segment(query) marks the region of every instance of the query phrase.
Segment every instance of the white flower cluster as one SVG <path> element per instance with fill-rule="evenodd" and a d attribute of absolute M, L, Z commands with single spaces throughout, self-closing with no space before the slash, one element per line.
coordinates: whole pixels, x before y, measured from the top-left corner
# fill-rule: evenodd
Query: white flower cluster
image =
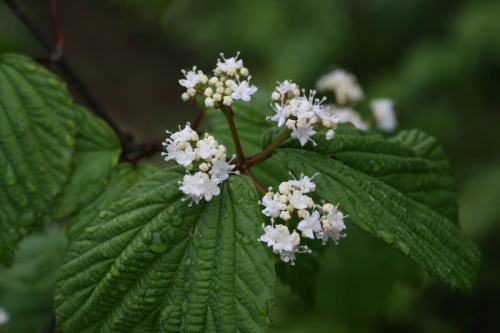
<path fill-rule="evenodd" d="M 174 133 L 166 132 L 172 135 L 164 141 L 163 145 L 166 146 L 167 151 L 160 154 L 165 157 L 165 161 L 174 160 L 185 167 L 188 173 L 184 176 L 180 189 L 197 203 L 203 198 L 209 201 L 215 196 L 220 194 L 219 184 L 229 177 L 229 173 L 239 173 L 238 171 L 233 172 L 235 165 L 231 163 L 234 157 L 228 161 L 226 157 L 226 148 L 218 143 L 213 137 L 206 133 L 204 139 L 200 140 L 198 134 L 192 129 L 191 129 L 189 122 L 184 129 L 179 128 L 178 132 Z M 193 175 L 189 174 L 196 163 L 200 163 L 199 168 L 200 170 Z"/>
<path fill-rule="evenodd" d="M 397 127 L 398 123 L 393 107 L 393 101 L 386 98 L 374 99 L 370 101 L 370 107 L 373 112 L 373 117 L 364 120 L 361 115 L 356 111 L 352 107 L 363 98 L 363 91 L 356 78 L 353 74 L 349 73 L 342 69 L 337 69 L 323 76 L 317 81 L 316 86 L 319 91 L 324 91 L 329 90 L 335 92 L 336 102 L 339 105 L 331 105 L 331 109 L 337 109 L 337 115 L 340 119 L 340 123 L 352 123 L 356 128 L 364 130 L 368 129 L 373 121 L 376 121 L 377 127 L 385 131 L 392 131 Z"/>
<path fill-rule="evenodd" d="M 188 101 L 198 94 L 207 97 L 205 100 L 205 106 L 208 108 L 213 107 L 217 108 L 223 105 L 231 106 L 234 100 L 240 99 L 246 102 L 251 101 L 251 95 L 255 93 L 257 89 L 254 85 L 250 86 L 250 78 L 248 68 L 243 67 L 243 62 L 240 58 L 238 61 L 239 51 L 236 57 L 226 59 L 221 52 L 222 61 L 218 58 L 217 66 L 213 71 L 215 76 L 209 79 L 201 70 L 196 74 L 196 67 L 193 67 L 193 71 L 187 73 L 183 72 L 187 79 L 178 81 L 183 86 L 187 88 L 187 92 L 183 93 L 181 97 L 184 101 Z M 247 81 L 239 81 L 243 77 L 248 77 Z M 204 88 L 207 83 L 210 87 Z"/>
<path fill-rule="evenodd" d="M 316 128 L 324 134 L 327 140 L 333 139 L 335 132 L 333 131 L 337 128 L 337 124 L 340 120 L 337 115 L 331 112 L 329 107 L 325 107 L 321 104 L 326 100 L 326 96 L 322 100 L 315 99 L 316 91 L 311 90 L 308 97 L 303 89 L 302 91 L 304 95 L 300 97 L 300 88 L 295 84 L 287 80 L 282 83 L 278 82 L 279 85 L 272 94 L 272 100 L 281 102 L 271 106 L 276 113 L 274 116 L 268 116 L 266 120 L 278 122 L 278 128 L 285 124 L 292 131 L 291 137 L 299 139 L 302 146 L 311 141 L 316 144 L 310 137 L 318 132 L 312 129 Z"/>
<path fill-rule="evenodd" d="M 346 217 L 338 209 L 338 207 L 331 204 L 316 205 L 312 198 L 304 194 L 316 191 L 316 185 L 312 180 L 317 174 L 310 178 L 302 174 L 300 180 L 294 179 L 287 182 L 283 182 L 279 187 L 279 192 L 274 193 L 271 187 L 268 192 L 259 203 L 266 207 L 261 213 L 271 217 L 272 225 L 262 225 L 265 233 L 258 239 L 273 247 L 273 252 L 280 254 L 282 260 L 286 262 L 290 261 L 293 266 L 295 259 L 295 253 L 311 253 L 307 246 L 300 246 L 300 236 L 295 230 L 290 234 L 288 225 L 292 215 L 296 216 L 300 221 L 297 227 L 302 233 L 302 237 L 313 239 L 315 238 L 322 239 L 324 246 L 331 237 L 336 242 L 341 238 L 347 235 L 339 233 L 346 228 L 343 219 Z M 287 225 L 278 224 L 274 225 L 274 219 L 279 217 L 287 222 Z"/>

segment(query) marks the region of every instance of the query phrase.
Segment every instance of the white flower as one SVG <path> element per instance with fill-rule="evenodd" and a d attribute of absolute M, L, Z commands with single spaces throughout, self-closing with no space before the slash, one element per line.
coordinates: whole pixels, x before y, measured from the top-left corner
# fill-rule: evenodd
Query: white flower
<path fill-rule="evenodd" d="M 195 160 L 196 154 L 189 142 L 186 146 L 185 150 L 177 150 L 175 154 L 175 158 L 177 163 L 183 165 L 183 166 L 187 166 L 193 162 Z"/>
<path fill-rule="evenodd" d="M 316 110 L 316 115 L 323 120 L 326 120 L 332 123 L 333 123 L 337 124 L 341 119 L 337 113 L 332 113 L 329 106 L 327 107 L 321 107 L 317 109 Z"/>
<path fill-rule="evenodd" d="M 213 107 L 215 102 L 213 98 L 209 97 L 208 96 L 205 100 L 205 105 L 208 109 L 209 108 Z"/>
<path fill-rule="evenodd" d="M 335 133 L 334 131 L 330 129 L 330 130 L 327 131 L 325 135 L 326 140 L 330 140 L 334 138 Z"/>
<path fill-rule="evenodd" d="M 183 185 L 179 189 L 184 193 L 190 196 L 198 204 L 203 195 L 204 191 L 204 180 L 201 176 L 201 172 L 196 172 L 193 176 L 186 174 L 182 182 L 179 182 Z"/>
<path fill-rule="evenodd" d="M 162 156 L 166 156 L 165 159 L 165 161 L 176 159 L 177 154 L 178 150 L 175 144 L 170 144 L 166 146 L 167 152 L 168 153 L 162 152 L 161 154 Z"/>
<path fill-rule="evenodd" d="M 368 125 L 363 121 L 359 113 L 355 111 L 348 107 L 344 107 L 344 108 L 339 109 L 336 115 L 337 115 L 340 120 L 341 123 L 352 123 L 355 127 L 359 129 L 364 130 L 368 129 Z"/>
<path fill-rule="evenodd" d="M 374 115 L 377 121 L 377 126 L 381 129 L 387 131 L 391 131 L 395 129 L 398 124 L 398 122 L 393 109 L 393 100 L 386 98 L 381 98 L 379 99 L 374 99 L 370 102 L 370 106 L 374 113 Z"/>
<path fill-rule="evenodd" d="M 288 195 L 292 189 L 290 183 L 288 182 L 282 182 L 279 187 L 279 189 L 280 193 L 284 195 Z"/>
<path fill-rule="evenodd" d="M 202 159 L 207 159 L 211 157 L 217 153 L 218 149 L 216 147 L 217 143 L 218 142 L 212 138 L 214 137 L 208 137 L 203 140 L 201 140 L 197 142 L 197 147 L 199 147 L 195 149 L 195 153 L 199 155 Z"/>
<path fill-rule="evenodd" d="M 310 178 L 309 177 L 302 174 L 300 180 L 295 179 L 292 173 L 288 173 L 294 178 L 294 180 L 289 180 L 288 183 L 292 186 L 296 187 L 298 189 L 303 193 L 307 193 L 315 191 L 316 187 L 316 183 L 310 181 L 315 177 L 320 174 L 318 173 L 317 173 Z"/>
<path fill-rule="evenodd" d="M 2 308 L 0 308 L 0 327 L 4 324 L 8 322 L 10 319 L 10 317 L 6 311 Z"/>
<path fill-rule="evenodd" d="M 258 89 L 258 88 L 253 85 L 250 88 L 249 85 L 250 76 L 248 80 L 249 81 L 243 81 L 241 82 L 238 80 L 239 85 L 234 82 L 232 83 L 230 88 L 234 91 L 231 95 L 232 99 L 235 100 L 241 99 L 244 101 L 249 102 L 251 99 L 251 95 L 255 93 Z"/>
<path fill-rule="evenodd" d="M 305 118 L 309 118 L 315 115 L 315 113 L 313 110 L 313 105 L 309 99 L 305 96 L 303 96 L 299 98 L 299 104 L 296 110 L 296 116 L 298 119 Z"/>
<path fill-rule="evenodd" d="M 263 223 L 262 227 L 264 230 L 265 234 L 261 236 L 258 240 L 263 242 L 267 242 L 267 244 L 269 247 L 274 245 L 279 235 L 279 234 L 278 230 L 274 227 L 274 225 L 275 224 L 266 226 Z"/>
<path fill-rule="evenodd" d="M 286 79 L 283 83 L 279 83 L 279 85 L 275 90 L 279 92 L 282 95 L 286 94 L 287 92 L 291 92 L 296 89 L 297 85 L 294 83 L 292 83 L 287 80 Z"/>
<path fill-rule="evenodd" d="M 216 158 L 212 159 L 212 168 L 209 173 L 209 174 L 214 176 L 218 178 L 221 182 L 228 178 L 230 173 L 238 173 L 236 172 L 231 172 L 235 167 L 236 166 L 230 164 L 234 158 L 234 156 L 228 163 L 226 160 L 226 156 L 225 154 L 220 158 Z"/>
<path fill-rule="evenodd" d="M 302 146 L 304 146 L 309 140 L 313 142 L 314 146 L 316 144 L 310 137 L 316 133 L 315 131 L 311 129 L 312 125 L 310 123 L 302 124 L 301 124 L 297 122 L 296 125 L 296 129 L 291 133 L 291 137 L 294 138 L 298 138 Z"/>
<path fill-rule="evenodd" d="M 278 127 L 280 127 L 285 123 L 287 119 L 290 115 L 290 112 L 288 108 L 281 105 L 277 103 L 275 103 L 275 107 L 271 106 L 273 109 L 277 114 L 273 116 L 268 116 L 267 119 L 269 121 L 274 121 L 278 122 Z"/>
<path fill-rule="evenodd" d="M 289 201 L 291 206 L 295 209 L 303 209 L 307 208 L 307 201 L 308 197 L 302 194 L 300 190 L 294 190 L 294 191 L 288 194 Z"/>
<path fill-rule="evenodd" d="M 240 54 L 238 51 L 236 57 L 232 57 L 228 59 L 224 58 L 224 54 L 222 53 L 220 54 L 224 62 L 218 62 L 217 65 L 223 72 L 227 72 L 230 68 L 234 70 L 239 69 L 242 65 L 243 63 L 241 59 L 237 61 L 237 59 Z"/>
<path fill-rule="evenodd" d="M 337 102 L 342 105 L 346 104 L 348 101 L 355 102 L 359 101 L 363 96 L 363 92 L 361 88 L 357 82 L 356 78 L 353 74 L 349 73 L 342 69 L 337 69 L 332 72 L 325 75 L 319 79 L 316 85 L 317 89 L 321 91 L 326 90 L 330 90 L 335 91 Z"/>
<path fill-rule="evenodd" d="M 231 96 L 224 96 L 223 100 L 223 104 L 229 106 L 231 106 L 233 102 L 233 98 L 232 100 Z"/>
<path fill-rule="evenodd" d="M 315 210 L 311 215 L 308 211 L 304 212 L 302 217 L 303 219 L 298 225 L 297 229 L 303 231 L 306 236 L 311 239 L 314 239 L 314 232 L 318 233 L 322 231 L 319 212 Z"/>
<path fill-rule="evenodd" d="M 286 205 L 282 203 L 279 200 L 280 196 L 277 192 L 274 197 L 274 198 L 269 197 L 271 196 L 265 195 L 263 198 L 261 204 L 265 206 L 266 208 L 261 212 L 264 214 L 273 218 L 276 218 L 280 216 L 280 211 L 286 208 Z"/>
<path fill-rule="evenodd" d="M 203 177 L 203 196 L 205 197 L 206 201 L 210 201 L 214 195 L 215 196 L 216 196 L 220 194 L 220 187 L 219 189 L 218 185 L 220 182 L 218 178 L 214 178 L 214 176 L 211 180 L 209 177 L 205 177 L 204 179 Z"/>
<path fill-rule="evenodd" d="M 170 141 L 175 143 L 183 141 L 190 141 L 192 135 L 196 133 L 192 128 L 191 130 L 190 123 L 186 124 L 185 128 L 181 130 L 180 125 L 179 126 L 179 132 L 173 133 L 166 131 L 167 133 L 171 133 L 170 140 Z"/>
<path fill-rule="evenodd" d="M 185 80 L 183 79 L 179 80 L 179 83 L 183 86 L 187 88 L 191 88 L 195 86 L 200 80 L 200 76 L 195 73 L 196 67 L 193 67 L 193 71 L 189 71 L 186 75 L 186 71 L 182 69 L 182 73 L 185 75 L 186 79 Z"/>
<path fill-rule="evenodd" d="M 278 225 L 277 228 L 278 233 L 277 237 L 277 241 L 275 243 L 272 250 L 276 253 L 280 253 L 282 251 L 293 251 L 294 247 L 298 246 L 300 242 L 300 236 L 295 231 L 290 235 L 289 228 L 283 225 Z"/>
<path fill-rule="evenodd" d="M 327 216 L 327 220 L 322 220 L 323 226 L 323 236 L 322 234 L 323 246 L 327 243 L 328 239 L 331 238 L 338 244 L 338 240 L 342 237 L 346 237 L 346 234 L 340 234 L 340 232 L 346 228 L 343 219 L 349 216 L 344 216 L 338 209 L 338 205 L 336 206 L 332 206 Z"/>

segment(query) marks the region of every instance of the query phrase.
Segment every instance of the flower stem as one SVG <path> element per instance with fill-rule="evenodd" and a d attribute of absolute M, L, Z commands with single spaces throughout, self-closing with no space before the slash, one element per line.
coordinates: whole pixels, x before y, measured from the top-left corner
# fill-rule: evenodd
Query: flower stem
<path fill-rule="evenodd" d="M 286 129 L 270 146 L 247 162 L 247 166 L 250 167 L 264 160 L 269 157 L 276 148 L 289 136 L 292 131 L 290 129 Z"/>
<path fill-rule="evenodd" d="M 233 110 L 229 107 L 225 106 L 221 106 L 221 109 L 226 116 L 231 132 L 235 146 L 235 147 L 237 154 L 237 159 L 242 168 L 247 169 L 246 162 L 240 142 L 237 132 L 233 117 Z"/>
<path fill-rule="evenodd" d="M 265 195 L 267 192 L 262 186 L 256 179 L 250 171 L 249 169 L 245 169 L 244 172 L 247 175 L 253 180 L 254 184 L 255 185 L 257 190 L 263 195 Z"/>

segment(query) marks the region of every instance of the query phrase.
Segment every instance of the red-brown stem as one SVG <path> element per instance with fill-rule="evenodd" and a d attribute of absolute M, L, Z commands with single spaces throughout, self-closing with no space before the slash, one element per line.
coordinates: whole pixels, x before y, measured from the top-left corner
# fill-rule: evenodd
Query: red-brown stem
<path fill-rule="evenodd" d="M 270 146 L 260 153 L 248 161 L 247 162 L 247 166 L 250 167 L 264 160 L 269 157 L 276 148 L 277 147 L 289 136 L 292 131 L 290 129 L 286 129 Z"/>
<path fill-rule="evenodd" d="M 250 171 L 249 169 L 245 169 L 244 172 L 247 175 L 253 180 L 254 184 L 255 185 L 257 190 L 263 195 L 265 195 L 267 192 L 262 186 L 256 179 Z"/>
<path fill-rule="evenodd" d="M 201 110 L 198 114 L 196 118 L 191 127 L 193 130 L 198 132 L 198 134 L 200 134 L 198 130 L 197 129 L 199 126 L 203 118 L 204 118 L 205 112 L 204 110 Z"/>
<path fill-rule="evenodd" d="M 233 110 L 229 107 L 222 105 L 221 109 L 226 116 L 231 132 L 235 146 L 237 154 L 237 158 L 238 162 L 244 170 L 245 168 L 246 170 L 246 161 L 237 132 L 233 117 Z"/>

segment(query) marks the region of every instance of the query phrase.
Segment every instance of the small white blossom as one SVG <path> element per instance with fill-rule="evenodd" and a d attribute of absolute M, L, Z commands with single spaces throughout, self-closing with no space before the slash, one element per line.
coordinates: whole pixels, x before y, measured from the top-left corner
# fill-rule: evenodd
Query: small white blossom
<path fill-rule="evenodd" d="M 296 116 L 298 119 L 305 118 L 309 118 L 315 115 L 315 113 L 313 110 L 313 105 L 309 99 L 305 96 L 303 96 L 299 98 L 299 100 L 300 104 L 298 106 L 296 110 Z"/>
<path fill-rule="evenodd" d="M 289 201 L 291 206 L 295 209 L 303 209 L 307 208 L 307 201 L 308 197 L 304 195 L 301 194 L 303 193 L 299 190 L 294 190 L 294 191 L 288 194 Z"/>
<path fill-rule="evenodd" d="M 196 67 L 193 67 L 193 71 L 189 71 L 186 75 L 186 71 L 182 69 L 182 73 L 185 75 L 186 79 L 183 79 L 179 80 L 179 83 L 183 86 L 187 88 L 191 88 L 195 86 L 200 80 L 200 76 L 195 73 Z"/>
<path fill-rule="evenodd" d="M 276 241 L 273 247 L 273 251 L 276 253 L 279 253 L 283 251 L 293 251 L 294 247 L 298 246 L 300 242 L 300 236 L 294 231 L 291 235 L 287 226 L 282 225 L 278 225 L 277 228 L 278 233 L 277 238 L 277 243 Z"/>
<path fill-rule="evenodd" d="M 181 130 L 180 125 L 179 128 L 179 132 L 174 133 L 172 134 L 171 132 L 167 131 L 166 132 L 171 134 L 170 138 L 171 142 L 177 143 L 178 142 L 185 141 L 189 141 L 191 137 L 194 133 L 196 133 L 192 128 L 191 130 L 190 123 L 186 124 L 185 128 Z"/>
<path fill-rule="evenodd" d="M 230 164 L 234 158 L 234 157 L 228 162 L 226 161 L 226 157 L 224 153 L 223 157 L 219 158 L 215 158 L 211 161 L 212 167 L 211 171 L 208 173 L 218 178 L 221 182 L 228 178 L 230 173 L 239 173 L 230 171 L 235 168 L 235 165 Z"/>
<path fill-rule="evenodd" d="M 331 129 L 327 131 L 325 135 L 326 140 L 330 140 L 334 138 L 335 132 Z"/>
<path fill-rule="evenodd" d="M 288 182 L 282 182 L 279 187 L 279 189 L 280 193 L 284 195 L 288 195 L 292 189 L 290 183 Z"/>
<path fill-rule="evenodd" d="M 295 179 L 292 173 L 290 171 L 289 173 L 294 179 L 294 180 L 287 181 L 290 185 L 295 187 L 301 191 L 303 193 L 307 193 L 315 191 L 316 187 L 315 183 L 311 181 L 313 179 L 320 174 L 318 173 L 317 173 L 310 178 L 309 177 L 302 174 L 300 180 Z"/>
<path fill-rule="evenodd" d="M 218 185 L 220 182 L 218 178 L 212 178 L 206 177 L 204 178 L 203 179 L 204 183 L 203 184 L 203 196 L 205 197 L 206 201 L 210 201 L 214 195 L 215 196 L 216 196 L 220 194 L 220 187 L 219 189 Z"/>
<path fill-rule="evenodd" d="M 183 185 L 179 189 L 184 193 L 188 195 L 198 204 L 203 195 L 204 191 L 203 186 L 204 188 L 204 179 L 201 178 L 201 172 L 196 172 L 193 176 L 186 174 L 182 182 L 179 182 Z"/>
<path fill-rule="evenodd" d="M 324 246 L 331 237 L 337 245 L 338 241 L 341 237 L 346 237 L 346 234 L 340 234 L 340 232 L 346 228 L 343 219 L 347 217 L 342 214 L 338 209 L 338 205 L 331 207 L 327 216 L 327 219 L 322 221 L 323 225 L 323 233 L 322 237 L 323 243 Z"/>
<path fill-rule="evenodd" d="M 303 231 L 306 236 L 311 239 L 314 239 L 314 233 L 318 233 L 322 231 L 322 228 L 320 220 L 320 215 L 318 211 L 314 211 L 311 215 L 308 211 L 305 211 L 302 216 L 303 220 L 299 223 L 297 229 Z"/>
<path fill-rule="evenodd" d="M 298 138 L 302 146 L 304 146 L 309 140 L 313 142 L 314 146 L 316 144 L 310 137 L 316 133 L 311 127 L 313 126 L 309 123 L 303 124 L 297 123 L 296 125 L 296 129 L 291 133 L 291 137 L 294 138 Z"/>
<path fill-rule="evenodd" d="M 255 93 L 258 89 L 258 88 L 253 85 L 250 88 L 249 85 L 250 76 L 248 80 L 249 81 L 244 81 L 240 82 L 238 79 L 238 83 L 237 85 L 234 81 L 231 85 L 231 90 L 232 88 L 233 92 L 231 95 L 232 99 L 235 100 L 241 99 L 246 102 L 249 102 L 251 99 L 251 95 Z"/>
<path fill-rule="evenodd" d="M 280 211 L 286 208 L 286 205 L 282 203 L 279 200 L 280 196 L 277 192 L 273 198 L 272 198 L 268 196 L 267 195 L 263 197 L 261 204 L 265 206 L 266 208 L 261 212 L 264 214 L 273 218 L 276 218 L 280 216 Z"/>
<path fill-rule="evenodd" d="M 224 96 L 223 100 L 223 104 L 229 106 L 231 106 L 233 103 L 233 98 L 232 100 L 231 96 Z"/>
<path fill-rule="evenodd" d="M 261 236 L 258 240 L 263 242 L 267 242 L 267 244 L 269 247 L 274 245 L 275 244 L 277 239 L 278 239 L 279 234 L 278 230 L 274 227 L 274 224 L 266 226 L 263 223 L 262 227 L 264 230 L 265 234 Z"/>
<path fill-rule="evenodd" d="M 341 123 L 352 123 L 355 127 L 359 129 L 364 130 L 368 129 L 368 124 L 363 121 L 359 113 L 355 111 L 348 107 L 344 107 L 344 108 L 339 109 L 336 115 L 337 115 L 340 120 Z"/>
<path fill-rule="evenodd" d="M 185 150 L 177 150 L 176 155 L 175 153 L 176 161 L 177 163 L 183 165 L 183 166 L 187 166 L 193 162 L 195 160 L 196 154 L 191 145 L 187 143 Z"/>
<path fill-rule="evenodd" d="M 199 147 L 195 149 L 195 153 L 199 155 L 202 159 L 207 159 L 211 157 L 216 154 L 218 150 L 216 146 L 217 145 L 217 141 L 212 137 L 208 137 L 203 140 L 201 140 L 197 142 L 197 147 Z"/>
<path fill-rule="evenodd" d="M 337 69 L 332 72 L 325 75 L 319 79 L 316 85 L 317 89 L 321 91 L 327 90 L 331 90 L 335 92 L 337 101 L 339 104 L 344 105 L 348 102 L 356 102 L 363 98 L 363 92 L 361 88 L 357 82 L 356 78 L 353 74 L 349 73 L 342 69 Z"/>
<path fill-rule="evenodd" d="M 288 119 L 286 123 L 287 128 L 291 130 L 295 130 L 296 128 L 296 121 L 291 119 Z"/>
<path fill-rule="evenodd" d="M 223 53 L 220 54 L 224 62 L 218 62 L 217 65 L 222 71 L 223 72 L 227 72 L 231 69 L 235 70 L 241 68 L 243 64 L 243 63 L 242 59 L 238 60 L 237 59 L 240 54 L 238 51 L 236 57 L 232 57 L 227 59 L 225 58 Z"/>
<path fill-rule="evenodd" d="M 392 131 L 397 127 L 398 123 L 395 113 L 393 109 L 393 100 L 386 98 L 382 98 L 378 99 L 374 99 L 370 102 L 370 106 L 373 112 L 377 122 L 377 126 L 381 129 L 385 131 Z"/>
<path fill-rule="evenodd" d="M 294 83 L 289 82 L 291 81 L 286 80 L 282 83 L 279 83 L 278 81 L 279 86 L 274 89 L 282 95 L 284 95 L 288 92 L 291 92 L 297 88 L 297 85 Z"/>
<path fill-rule="evenodd" d="M 281 127 L 287 120 L 290 115 L 290 112 L 288 108 L 281 105 L 277 103 L 275 103 L 275 107 L 271 106 L 273 109 L 277 114 L 273 116 L 268 116 L 267 119 L 269 121 L 274 121 L 278 122 L 278 127 Z"/>
<path fill-rule="evenodd" d="M 210 108 L 214 106 L 215 102 L 213 98 L 209 97 L 205 99 L 205 106 L 208 108 Z"/>
<path fill-rule="evenodd" d="M 0 308 L 0 327 L 6 323 L 10 320 L 10 317 L 6 311 L 2 308 Z"/>

